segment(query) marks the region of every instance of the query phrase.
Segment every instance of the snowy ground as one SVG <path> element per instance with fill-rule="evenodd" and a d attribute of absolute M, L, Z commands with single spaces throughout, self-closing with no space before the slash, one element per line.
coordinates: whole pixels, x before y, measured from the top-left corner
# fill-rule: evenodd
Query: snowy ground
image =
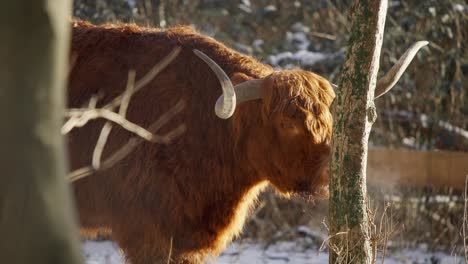
<path fill-rule="evenodd" d="M 328 263 L 328 254 L 325 252 L 319 252 L 315 246 L 305 246 L 303 240 L 288 242 L 284 241 L 267 246 L 256 244 L 244 244 L 234 243 L 216 260 L 209 261 L 210 264 L 229 264 L 233 263 L 240 264 L 254 264 L 258 263 L 273 264 L 283 264 L 287 263 L 298 264 L 311 264 Z M 398 253 L 392 253 L 392 257 L 385 257 L 385 264 L 409 263 L 416 264 L 430 264 L 434 263 L 443 264 L 462 264 L 464 259 L 460 256 L 452 256 L 446 253 L 436 252 L 428 252 L 423 249 L 417 249 L 413 250 L 404 250 Z M 106 241 L 97 242 L 93 241 L 87 241 L 83 243 L 84 252 L 86 259 L 86 264 L 120 264 L 124 263 L 118 249 L 112 242 Z M 380 259 L 377 263 L 381 263 Z"/>

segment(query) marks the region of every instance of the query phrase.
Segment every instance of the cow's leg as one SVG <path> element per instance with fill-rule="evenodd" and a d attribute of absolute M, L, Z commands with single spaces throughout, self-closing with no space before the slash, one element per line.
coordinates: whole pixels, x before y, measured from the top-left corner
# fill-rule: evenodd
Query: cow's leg
<path fill-rule="evenodd" d="M 147 247 L 145 250 L 145 245 L 137 245 L 135 246 L 122 248 L 125 254 L 126 259 L 129 264 L 164 264 L 168 263 L 175 264 L 203 264 L 203 257 L 187 257 L 189 256 L 179 254 L 175 252 L 171 252 L 171 254 L 169 257 L 169 249 L 164 250 L 158 249 L 149 250 Z M 167 253 L 162 252 L 167 250 Z M 167 260 L 170 256 L 170 261 Z"/>
<path fill-rule="evenodd" d="M 167 264 L 169 256 L 172 260 L 168 263 L 179 264 L 202 264 L 204 258 L 203 254 L 182 252 L 171 246 L 170 238 L 168 238 L 162 234 L 157 230 L 150 228 L 152 227 L 140 228 L 141 227 L 132 228 L 127 225 L 126 227 L 117 225 L 113 227 L 112 234 L 112 238 L 123 251 L 127 262 L 133 264 Z"/>

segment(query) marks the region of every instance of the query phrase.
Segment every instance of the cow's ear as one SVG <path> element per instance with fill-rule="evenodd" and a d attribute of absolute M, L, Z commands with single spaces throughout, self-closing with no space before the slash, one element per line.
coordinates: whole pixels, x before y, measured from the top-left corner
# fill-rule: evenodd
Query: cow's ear
<path fill-rule="evenodd" d="M 249 80 L 252 80 L 253 78 L 246 75 L 247 74 L 236 72 L 230 78 L 233 85 L 236 85 Z"/>

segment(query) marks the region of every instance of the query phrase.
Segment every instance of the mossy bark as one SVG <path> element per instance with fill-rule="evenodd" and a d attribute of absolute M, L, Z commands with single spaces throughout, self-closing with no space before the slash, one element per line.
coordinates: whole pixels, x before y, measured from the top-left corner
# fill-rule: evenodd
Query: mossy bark
<path fill-rule="evenodd" d="M 348 53 L 338 86 L 340 87 L 333 105 L 334 127 L 332 145 L 332 155 L 330 187 L 330 202 L 329 223 L 331 240 L 330 241 L 330 263 L 372 263 L 373 259 L 371 247 L 366 196 L 366 171 L 368 140 L 371 127 L 376 117 L 374 103 L 374 93 L 377 76 L 387 5 L 387 0 L 356 0 L 351 12 L 353 21 L 348 47 Z"/>
<path fill-rule="evenodd" d="M 44 264 L 65 263 L 69 264 L 82 263 L 81 251 L 68 183 L 65 176 L 66 168 L 66 156 L 60 128 L 63 121 L 64 105 L 65 80 L 68 73 L 68 62 L 71 4 L 70 0 L 15 0 L 3 2 L 0 12 L 0 148 L 0 262 L 17 264 L 26 263 Z"/>

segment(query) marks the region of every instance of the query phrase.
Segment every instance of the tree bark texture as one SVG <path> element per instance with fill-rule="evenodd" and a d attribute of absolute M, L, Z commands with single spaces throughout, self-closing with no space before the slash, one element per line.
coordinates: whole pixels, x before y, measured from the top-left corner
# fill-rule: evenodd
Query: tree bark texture
<path fill-rule="evenodd" d="M 44 264 L 65 263 L 82 263 L 81 251 L 69 187 L 65 177 L 66 170 L 64 144 L 60 131 L 64 110 L 65 88 L 65 80 L 68 73 L 68 62 L 71 4 L 69 0 L 16 0 L 3 2 L 0 11 L 0 169 L 0 262 L 17 264 L 26 263 Z"/>
<path fill-rule="evenodd" d="M 353 24 L 351 30 L 346 61 L 339 82 L 339 90 L 333 106 L 334 125 L 333 129 L 331 174 L 330 185 L 330 210 L 329 214 L 330 250 L 330 258 L 329 263 L 372 263 L 373 259 L 371 247 L 368 215 L 367 211 L 366 168 L 367 158 L 368 140 L 371 127 L 376 117 L 374 102 L 374 93 L 379 65 L 379 60 L 384 28 L 387 5 L 387 0 L 356 0 L 352 12 Z"/>

